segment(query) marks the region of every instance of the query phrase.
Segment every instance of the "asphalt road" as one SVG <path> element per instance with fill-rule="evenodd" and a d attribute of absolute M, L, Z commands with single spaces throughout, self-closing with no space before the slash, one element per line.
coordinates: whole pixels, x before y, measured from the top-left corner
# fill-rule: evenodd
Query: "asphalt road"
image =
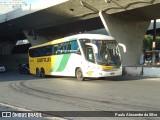
<path fill-rule="evenodd" d="M 26 109 L 37 111 L 160 111 L 160 78 L 155 78 L 133 77 L 111 77 L 104 80 L 89 79 L 86 81 L 78 81 L 74 78 L 64 77 L 50 77 L 42 79 L 38 78 L 33 75 L 29 75 L 19 74 L 16 72 L 9 72 L 0 74 L 0 102 Z M 148 119 L 146 120 L 155 119 L 160 119 L 155 117 L 151 118 L 140 118 L 143 119 Z M 75 117 L 78 119 L 94 119 L 89 117 L 85 118 L 81 118 Z M 71 119 L 75 119 L 75 118 L 71 117 L 67 117 Z M 113 119 L 119 119 L 118 117 Z M 127 120 L 128 118 L 122 118 Z M 134 120 L 136 118 L 130 118 Z M 106 118 L 100 118 L 103 119 L 108 119 Z"/>

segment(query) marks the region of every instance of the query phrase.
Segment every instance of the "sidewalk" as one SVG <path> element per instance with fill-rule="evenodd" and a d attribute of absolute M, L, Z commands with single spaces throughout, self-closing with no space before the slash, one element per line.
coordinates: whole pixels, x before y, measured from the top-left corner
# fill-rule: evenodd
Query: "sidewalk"
<path fill-rule="evenodd" d="M 160 77 L 160 67 L 158 66 L 159 67 L 152 66 L 154 67 L 150 66 L 127 66 L 123 68 L 123 75 L 135 76 L 139 76 L 152 77 Z"/>

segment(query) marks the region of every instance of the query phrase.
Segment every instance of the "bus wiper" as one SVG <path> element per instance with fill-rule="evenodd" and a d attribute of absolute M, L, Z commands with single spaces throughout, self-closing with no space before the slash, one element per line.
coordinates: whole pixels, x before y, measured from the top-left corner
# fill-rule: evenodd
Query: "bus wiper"
<path fill-rule="evenodd" d="M 98 64 L 102 65 L 104 63 L 100 62 L 97 61 L 97 65 Z"/>
<path fill-rule="evenodd" d="M 106 65 L 108 63 L 100 62 L 96 62 L 100 65 Z"/>

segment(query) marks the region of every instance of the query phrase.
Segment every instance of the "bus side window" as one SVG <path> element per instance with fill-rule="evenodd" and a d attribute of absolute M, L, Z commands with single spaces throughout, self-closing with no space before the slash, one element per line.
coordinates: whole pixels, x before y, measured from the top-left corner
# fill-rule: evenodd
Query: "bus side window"
<path fill-rule="evenodd" d="M 75 50 L 75 41 L 72 41 L 71 44 L 71 49 L 72 51 Z"/>
<path fill-rule="evenodd" d="M 64 43 L 60 44 L 60 54 L 63 54 L 64 53 L 63 48 L 63 44 Z"/>
<path fill-rule="evenodd" d="M 62 43 L 62 53 L 66 53 L 66 43 Z"/>
<path fill-rule="evenodd" d="M 57 51 L 58 53 L 57 49 L 57 45 L 54 45 L 54 54 L 53 52 L 54 55 L 58 54 Z"/>
<path fill-rule="evenodd" d="M 71 42 L 68 42 L 68 53 L 70 53 L 71 49 Z"/>
<path fill-rule="evenodd" d="M 52 47 L 52 55 L 56 54 L 55 53 L 54 48 L 54 44 Z"/>
<path fill-rule="evenodd" d="M 40 48 L 37 48 L 37 57 L 41 56 L 40 55 Z"/>
<path fill-rule="evenodd" d="M 77 41 L 72 41 L 71 44 L 71 49 L 72 53 L 76 53 L 78 50 L 78 45 Z"/>
<path fill-rule="evenodd" d="M 60 54 L 60 50 L 61 48 L 60 44 L 57 44 L 57 54 Z"/>
<path fill-rule="evenodd" d="M 46 53 L 47 56 L 52 54 L 52 47 L 51 46 L 47 46 L 45 47 Z"/>
<path fill-rule="evenodd" d="M 64 53 L 67 53 L 67 43 L 64 43 Z"/>
<path fill-rule="evenodd" d="M 38 56 L 38 52 L 37 49 L 34 49 L 34 57 L 37 57 Z"/>
<path fill-rule="evenodd" d="M 46 56 L 47 55 L 47 51 L 46 47 L 42 47 L 40 48 L 39 49 L 39 56 Z"/>
<path fill-rule="evenodd" d="M 66 48 L 65 46 L 66 50 L 65 48 L 65 53 L 68 53 L 68 42 L 65 43 Z"/>
<path fill-rule="evenodd" d="M 77 40 L 75 43 L 75 50 L 77 50 L 78 52 L 79 48 Z"/>

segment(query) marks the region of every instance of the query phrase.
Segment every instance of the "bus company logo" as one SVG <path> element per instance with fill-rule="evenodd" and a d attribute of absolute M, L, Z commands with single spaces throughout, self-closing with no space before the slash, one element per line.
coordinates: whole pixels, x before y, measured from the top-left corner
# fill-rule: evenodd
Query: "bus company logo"
<path fill-rule="evenodd" d="M 11 117 L 11 112 L 2 112 L 2 117 Z"/>
<path fill-rule="evenodd" d="M 38 57 L 37 62 L 51 62 L 51 58 L 49 57 L 47 58 L 39 58 Z"/>

